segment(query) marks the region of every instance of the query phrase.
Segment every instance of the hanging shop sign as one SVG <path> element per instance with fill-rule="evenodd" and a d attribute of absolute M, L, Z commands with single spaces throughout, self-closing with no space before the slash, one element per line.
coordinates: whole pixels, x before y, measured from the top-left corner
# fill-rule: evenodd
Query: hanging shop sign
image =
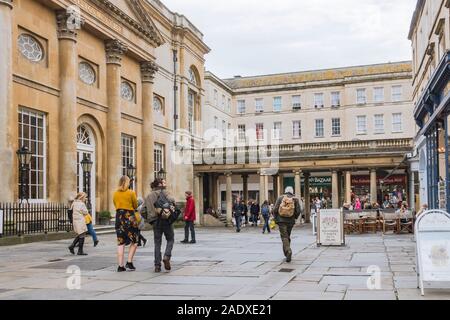
<path fill-rule="evenodd" d="M 343 211 L 339 209 L 331 209 L 329 210 L 320 210 L 318 214 L 317 221 L 317 246 L 345 246 L 344 222 Z"/>
<path fill-rule="evenodd" d="M 416 270 L 418 274 L 419 287 L 423 296 L 425 287 L 429 288 L 449 288 L 450 282 L 450 214 L 444 211 L 438 210 L 429 210 L 420 215 L 415 224 L 416 244 Z"/>

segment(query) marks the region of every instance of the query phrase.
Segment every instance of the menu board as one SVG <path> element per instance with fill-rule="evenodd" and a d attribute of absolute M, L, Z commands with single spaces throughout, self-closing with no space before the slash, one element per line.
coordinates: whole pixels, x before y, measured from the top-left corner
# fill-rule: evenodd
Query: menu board
<path fill-rule="evenodd" d="M 424 296 L 424 282 L 427 282 L 430 287 L 437 288 L 433 283 L 450 282 L 450 215 L 444 211 L 436 210 L 431 210 L 422 214 L 418 219 L 415 226 L 416 230 L 417 260 L 418 265 L 416 269 L 419 275 L 420 288 Z"/>
<path fill-rule="evenodd" d="M 318 214 L 318 221 L 317 244 L 320 246 L 341 246 L 345 244 L 344 233 L 343 216 L 343 212 L 339 209 L 333 209 L 329 210 L 321 210 Z"/>

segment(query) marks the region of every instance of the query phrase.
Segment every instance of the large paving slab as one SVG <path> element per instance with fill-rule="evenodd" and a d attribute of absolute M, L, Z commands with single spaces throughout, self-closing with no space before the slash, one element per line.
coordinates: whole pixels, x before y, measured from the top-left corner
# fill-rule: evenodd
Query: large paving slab
<path fill-rule="evenodd" d="M 293 259 L 291 263 L 285 263 L 278 232 L 263 235 L 259 228 L 244 228 L 238 235 L 233 229 L 219 228 L 197 228 L 197 245 L 185 245 L 178 243 L 183 237 L 183 229 L 176 230 L 176 242 L 173 253 L 171 272 L 153 273 L 153 258 L 152 231 L 147 231 L 143 234 L 150 240 L 145 248 L 139 248 L 134 262 L 137 272 L 116 273 L 116 241 L 114 235 L 101 235 L 99 247 L 93 248 L 91 239 L 87 240 L 86 250 L 89 255 L 85 257 L 73 256 L 66 250 L 71 241 L 64 240 L 0 247 L 0 299 L 32 299 L 129 300 L 279 300 L 402 300 L 441 299 L 450 300 L 450 289 L 444 290 L 428 289 L 424 298 L 417 288 L 414 241 L 413 235 L 388 235 L 374 234 L 347 236 L 345 247 L 317 247 L 309 225 L 294 229 L 292 239 Z M 74 266 L 80 269 L 80 290 L 69 290 L 67 284 L 74 275 L 67 269 Z M 372 291 L 369 280 L 374 269 L 379 271 L 380 287 Z"/>

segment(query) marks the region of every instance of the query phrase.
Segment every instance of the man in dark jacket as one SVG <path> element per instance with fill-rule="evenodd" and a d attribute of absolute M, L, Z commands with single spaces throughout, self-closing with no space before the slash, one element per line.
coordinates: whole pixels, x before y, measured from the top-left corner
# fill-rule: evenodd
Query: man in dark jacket
<path fill-rule="evenodd" d="M 279 227 L 280 230 L 280 234 L 283 246 L 283 251 L 286 258 L 286 262 L 291 262 L 292 256 L 292 251 L 290 246 L 291 242 L 291 233 L 296 221 L 300 216 L 304 210 L 303 205 L 294 195 L 293 187 L 286 187 L 285 194 L 278 198 L 274 207 L 273 213 L 275 221 Z"/>
<path fill-rule="evenodd" d="M 244 214 L 245 210 L 245 206 L 238 196 L 233 207 L 233 214 L 235 218 L 236 224 L 236 231 L 239 232 L 240 232 L 241 228 L 242 217 Z"/>
<path fill-rule="evenodd" d="M 258 217 L 260 212 L 260 207 L 259 205 L 256 201 L 252 203 L 250 210 L 251 215 L 252 219 L 252 224 L 253 226 L 257 226 Z"/>

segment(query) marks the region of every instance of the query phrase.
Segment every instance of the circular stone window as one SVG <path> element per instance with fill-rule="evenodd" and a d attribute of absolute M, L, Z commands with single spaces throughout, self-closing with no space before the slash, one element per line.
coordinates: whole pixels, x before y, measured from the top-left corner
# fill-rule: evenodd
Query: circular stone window
<path fill-rule="evenodd" d="M 133 101 L 134 97 L 134 94 L 132 86 L 127 82 L 122 82 L 121 85 L 121 97 L 126 100 L 129 101 Z"/>
<path fill-rule="evenodd" d="M 18 39 L 18 45 L 19 49 L 23 56 L 27 58 L 29 60 L 34 62 L 38 62 L 42 60 L 43 58 L 43 49 L 37 40 L 31 36 L 27 34 L 21 34 Z"/>
<path fill-rule="evenodd" d="M 85 62 L 81 62 L 79 65 L 79 76 L 80 80 L 86 84 L 91 85 L 95 83 L 96 77 L 95 72 L 91 65 L 90 64 Z"/>

